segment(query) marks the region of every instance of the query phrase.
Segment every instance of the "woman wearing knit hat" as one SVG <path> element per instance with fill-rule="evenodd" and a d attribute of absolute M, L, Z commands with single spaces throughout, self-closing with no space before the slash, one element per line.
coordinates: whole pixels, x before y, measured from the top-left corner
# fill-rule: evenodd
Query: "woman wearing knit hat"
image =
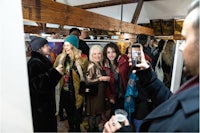
<path fill-rule="evenodd" d="M 83 104 L 83 96 L 79 94 L 80 82 L 80 81 L 84 81 L 84 76 L 83 76 L 86 72 L 88 63 L 88 59 L 86 55 L 82 54 L 80 50 L 78 49 L 79 41 L 77 37 L 73 35 L 69 35 L 64 41 L 63 49 L 62 53 L 58 55 L 54 64 L 54 67 L 59 66 L 57 65 L 62 64 L 64 66 L 63 73 L 64 73 L 63 77 L 60 81 L 60 88 L 61 92 L 60 95 L 59 112 L 60 120 L 64 120 L 63 111 L 64 108 L 66 112 L 67 113 L 69 126 L 69 131 L 74 131 L 79 132 L 80 130 L 80 126 L 82 114 Z"/>
<path fill-rule="evenodd" d="M 30 44 L 32 49 L 30 61 L 29 59 L 28 64 L 28 70 L 29 84 L 31 101 L 32 113 L 34 132 L 56 132 L 57 130 L 57 120 L 55 114 L 56 107 L 55 102 L 55 87 L 61 78 L 62 76 L 62 65 L 57 66 L 54 70 L 53 65 L 46 56 L 50 53 L 50 48 L 48 45 L 48 41 L 45 39 L 40 37 L 32 36 L 30 37 L 31 41 Z"/>

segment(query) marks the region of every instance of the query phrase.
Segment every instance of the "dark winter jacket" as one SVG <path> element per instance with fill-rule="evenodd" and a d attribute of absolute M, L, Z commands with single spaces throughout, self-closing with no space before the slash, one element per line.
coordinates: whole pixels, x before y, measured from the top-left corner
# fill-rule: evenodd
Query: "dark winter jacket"
<path fill-rule="evenodd" d="M 199 132 L 199 76 L 194 77 L 184 84 L 180 89 L 180 91 L 173 95 L 156 77 L 151 71 L 150 69 L 146 69 L 148 70 L 141 71 L 136 73 L 140 80 L 140 82 L 143 86 L 144 89 L 149 93 L 153 94 L 152 100 L 157 106 L 157 108 L 152 111 L 146 118 L 145 116 L 144 122 L 141 127 L 139 131 L 146 132 L 144 131 L 155 132 L 178 132 L 176 131 L 183 132 Z M 145 76 L 146 78 L 143 77 Z"/>
<path fill-rule="evenodd" d="M 48 59 L 48 58 L 41 54 L 37 52 L 32 51 L 31 56 L 31 58 L 28 63 L 28 71 L 29 81 L 30 93 L 31 101 L 32 113 L 33 121 L 34 131 L 53 131 L 57 130 L 56 127 L 57 126 L 55 116 L 56 107 L 55 100 L 55 87 L 62 76 L 53 66 L 51 62 Z"/>
<path fill-rule="evenodd" d="M 87 55 L 88 59 L 89 57 L 89 49 L 90 49 L 86 42 L 80 39 L 79 42 L 79 48 L 77 48 L 81 50 L 83 54 Z"/>

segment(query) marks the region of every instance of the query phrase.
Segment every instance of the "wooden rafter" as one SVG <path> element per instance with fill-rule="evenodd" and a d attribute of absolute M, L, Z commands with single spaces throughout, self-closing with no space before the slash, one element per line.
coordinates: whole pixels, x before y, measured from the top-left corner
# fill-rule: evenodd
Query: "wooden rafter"
<path fill-rule="evenodd" d="M 122 0 L 112 0 L 108 1 L 98 2 L 95 3 L 87 4 L 76 6 L 76 7 L 84 9 L 98 8 L 102 7 L 113 6 L 122 4 L 137 3 L 139 1 L 137 0 L 123 0 L 123 3 L 122 2 Z M 154 0 L 143 0 L 146 1 L 156 1 Z"/>
<path fill-rule="evenodd" d="M 136 24 L 140 14 L 143 4 L 144 0 L 138 0 L 138 3 L 133 16 L 131 23 Z"/>
<path fill-rule="evenodd" d="M 39 34 L 44 32 L 43 29 L 43 27 L 41 26 L 29 26 L 25 25 L 24 28 L 24 32 L 27 33 Z M 45 31 L 45 33 L 52 33 L 53 32 L 58 33 L 62 35 L 67 35 L 68 34 L 68 30 L 67 29 L 53 28 L 47 28 L 46 26 Z"/>
<path fill-rule="evenodd" d="M 62 25 L 76 26 L 80 27 L 91 28 L 100 29 L 110 31 L 119 31 L 120 26 L 121 28 L 121 32 L 130 33 L 136 34 L 145 33 L 149 35 L 153 35 L 153 30 L 150 28 L 148 28 L 126 22 L 122 22 L 119 20 L 108 17 L 81 9 L 79 8 L 66 5 L 52 1 L 48 0 L 31 0 L 33 1 L 26 0 L 22 0 L 22 4 L 23 16 L 24 19 L 30 20 L 41 23 L 50 23 Z"/>

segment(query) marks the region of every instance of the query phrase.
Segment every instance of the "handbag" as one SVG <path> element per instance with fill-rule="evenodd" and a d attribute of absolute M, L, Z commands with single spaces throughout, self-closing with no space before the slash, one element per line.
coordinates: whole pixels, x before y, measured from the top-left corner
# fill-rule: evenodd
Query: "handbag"
<path fill-rule="evenodd" d="M 98 84 L 100 83 L 97 82 L 87 83 L 83 81 L 81 81 L 80 84 L 79 94 L 91 96 L 97 96 L 98 92 Z"/>

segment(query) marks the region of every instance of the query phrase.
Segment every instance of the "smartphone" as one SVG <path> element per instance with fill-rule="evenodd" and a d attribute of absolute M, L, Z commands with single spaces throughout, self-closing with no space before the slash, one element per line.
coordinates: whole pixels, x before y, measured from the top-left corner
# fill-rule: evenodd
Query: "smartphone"
<path fill-rule="evenodd" d="M 131 51 L 132 65 L 133 69 L 138 69 L 136 66 L 136 65 L 141 63 L 141 45 L 138 43 L 133 43 L 131 46 Z"/>

